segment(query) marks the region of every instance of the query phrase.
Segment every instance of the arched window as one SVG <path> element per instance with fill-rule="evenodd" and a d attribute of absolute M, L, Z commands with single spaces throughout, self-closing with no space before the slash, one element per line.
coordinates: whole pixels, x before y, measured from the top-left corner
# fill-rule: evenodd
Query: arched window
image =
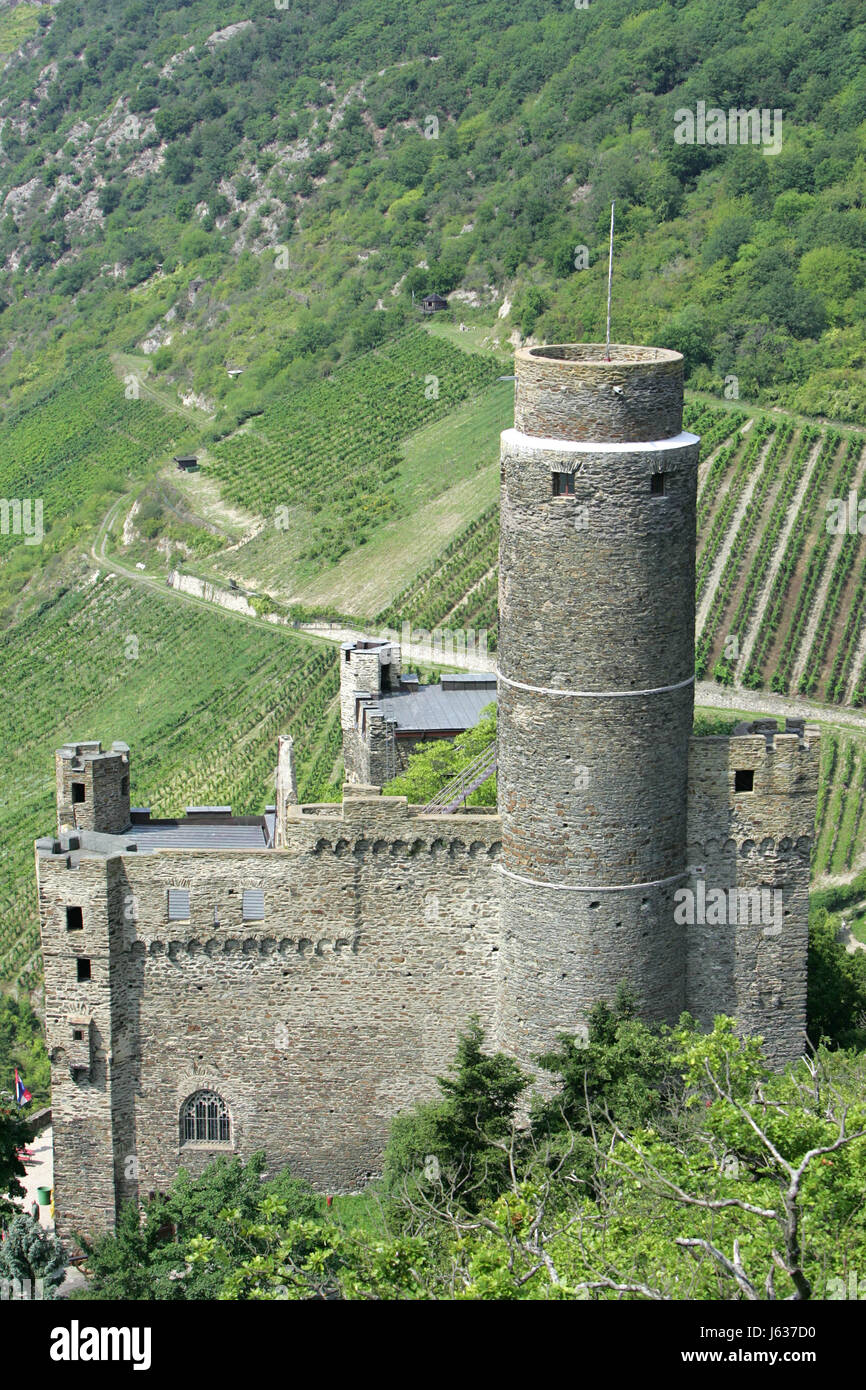
<path fill-rule="evenodd" d="M 181 1142 L 201 1142 L 217 1144 L 231 1144 L 231 1117 L 226 1103 L 217 1093 L 210 1091 L 200 1091 L 195 1093 L 184 1102 L 181 1112 Z"/>

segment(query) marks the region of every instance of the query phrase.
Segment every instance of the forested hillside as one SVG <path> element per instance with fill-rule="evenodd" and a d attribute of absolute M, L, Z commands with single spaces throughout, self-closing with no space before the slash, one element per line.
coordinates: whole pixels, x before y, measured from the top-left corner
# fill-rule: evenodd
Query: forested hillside
<path fill-rule="evenodd" d="M 866 24 L 858 1 L 610 0 L 578 10 L 570 0 L 471 0 L 463 5 L 393 0 L 243 0 L 152 6 L 115 0 L 62 0 L 56 7 L 18 7 L 36 28 L 3 72 L 0 240 L 4 392 L 11 400 L 82 353 L 106 344 L 153 349 L 166 380 L 238 415 L 260 395 L 380 340 L 412 310 L 412 292 L 465 290 L 489 318 L 510 299 L 506 327 L 545 337 L 591 338 L 602 326 L 605 233 L 611 197 L 619 208 L 615 330 L 619 339 L 667 343 L 684 349 L 695 384 L 710 385 L 735 372 L 742 395 L 864 421 L 866 396 L 862 378 L 866 219 Z M 781 149 L 676 144 L 675 112 L 699 103 L 782 112 Z M 589 268 L 575 269 L 575 247 L 586 245 Z M 242 381 L 225 375 L 228 361 L 247 369 Z"/>

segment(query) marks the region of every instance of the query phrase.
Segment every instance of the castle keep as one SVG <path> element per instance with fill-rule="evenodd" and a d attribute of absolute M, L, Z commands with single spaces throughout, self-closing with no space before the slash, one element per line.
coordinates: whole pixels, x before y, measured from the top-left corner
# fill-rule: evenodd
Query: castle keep
<path fill-rule="evenodd" d="M 378 1171 L 390 1116 L 432 1093 L 470 1013 L 479 1013 L 491 1043 L 530 1063 L 561 1032 L 580 1033 L 593 1004 L 630 981 L 648 1018 L 673 1020 L 686 1007 L 707 1025 L 718 1011 L 736 1015 L 744 1031 L 762 1033 L 777 1064 L 802 1051 L 805 1024 L 808 884 L 819 758 L 817 729 L 757 722 L 729 737 L 693 738 L 695 510 L 699 440 L 682 430 L 682 358 L 671 351 L 567 344 L 517 352 L 515 426 L 502 435 L 498 809 L 443 813 L 380 794 L 414 742 L 465 727 L 494 694 L 484 675 L 420 689 L 402 676 L 399 643 L 372 638 L 341 649 L 341 712 L 347 780 L 341 805 L 298 805 L 290 739 L 279 740 L 275 804 L 261 816 L 233 816 L 229 807 L 191 808 L 178 820 L 158 821 L 130 806 L 130 751 L 125 744 L 70 743 L 57 752 L 58 833 L 36 845 L 54 1124 L 56 1217 L 61 1235 L 111 1228 L 121 1203 L 167 1186 L 180 1166 L 199 1172 L 216 1154 L 265 1151 L 272 1172 L 286 1164 L 324 1190 L 356 1190 Z M 772 917 L 753 911 L 771 899 Z"/>

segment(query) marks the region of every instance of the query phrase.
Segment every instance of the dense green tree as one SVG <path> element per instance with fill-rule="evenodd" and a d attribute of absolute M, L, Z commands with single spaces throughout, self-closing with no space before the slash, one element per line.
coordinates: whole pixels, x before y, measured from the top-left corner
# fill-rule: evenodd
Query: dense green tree
<path fill-rule="evenodd" d="M 590 1130 L 585 1142 L 591 1158 L 592 1182 L 575 1182 L 570 1168 L 528 1135 L 520 1146 L 513 1145 L 497 1192 L 470 1211 L 448 1181 L 404 1182 L 391 1199 L 391 1228 L 348 1228 L 340 1222 L 289 1218 L 278 1201 L 265 1197 L 254 1216 L 238 1224 L 241 1239 L 195 1238 L 189 1248 L 189 1264 L 220 1280 L 221 1299 L 522 1299 L 798 1301 L 849 1297 L 849 1272 L 859 1270 L 866 1255 L 866 1220 L 861 1195 L 866 1172 L 866 1117 L 863 1056 L 822 1052 L 774 1076 L 766 1065 L 759 1040 L 738 1038 L 732 1019 L 718 1018 L 711 1033 L 701 1034 L 689 1020 L 667 1035 L 665 1067 L 678 1082 L 650 1123 L 616 1121 Z M 467 1096 L 485 1097 L 490 1076 L 470 1063 Z M 507 1118 L 511 1099 L 496 1114 Z"/>
<path fill-rule="evenodd" d="M 50 1066 L 44 1043 L 41 1021 L 26 996 L 17 999 L 10 995 L 0 996 L 0 1091 L 12 1091 L 15 1067 L 32 1094 L 31 1111 L 50 1104 Z"/>
<path fill-rule="evenodd" d="M 28 1143 L 31 1132 L 25 1113 L 16 1103 L 12 1093 L 5 1090 L 0 1090 L 0 1221 L 20 1210 L 16 1203 L 25 1196 L 25 1190 L 20 1180 L 27 1174 L 18 1154 Z"/>
<path fill-rule="evenodd" d="M 496 737 L 496 705 L 490 705 L 484 710 L 477 724 L 451 740 L 436 740 L 420 745 L 409 757 L 406 770 L 383 788 L 384 795 L 405 795 L 411 804 L 424 805 L 493 743 Z M 496 797 L 495 775 L 469 795 L 466 805 L 495 805 Z"/>
<path fill-rule="evenodd" d="M 124 1204 L 115 1230 L 91 1243 L 81 1239 L 86 1252 L 90 1283 L 87 1296 L 101 1300 L 132 1299 L 186 1300 L 215 1297 L 222 1279 L 219 1272 L 188 1265 L 186 1251 L 195 1236 L 217 1239 L 228 1246 L 239 1260 L 249 1249 L 239 1232 L 240 1223 L 253 1217 L 264 1194 L 280 1202 L 287 1217 L 307 1220 L 316 1212 L 319 1202 L 309 1185 L 283 1171 L 270 1182 L 263 1181 L 265 1156 L 258 1152 L 245 1164 L 239 1158 L 214 1160 L 198 1178 L 181 1169 L 167 1193 L 155 1195 L 144 1201 L 141 1212 L 135 1203 Z"/>
<path fill-rule="evenodd" d="M 512 1059 L 500 1053 L 488 1054 L 483 1050 L 484 1032 L 479 1020 L 473 1017 L 459 1039 L 450 1076 L 436 1078 L 442 1098 L 418 1106 L 393 1120 L 385 1160 L 385 1185 L 393 1191 L 420 1189 L 427 1193 L 446 1189 L 466 1210 L 477 1210 L 480 1204 L 500 1191 L 508 1171 L 508 1146 L 514 1131 L 518 1103 L 530 1080 Z"/>
<path fill-rule="evenodd" d="M 33 1297 L 39 1280 L 42 1284 L 42 1298 L 54 1299 L 56 1289 L 63 1281 L 66 1263 L 66 1253 L 62 1244 L 54 1235 L 45 1230 L 31 1215 L 22 1213 L 13 1218 L 6 1227 L 0 1249 L 0 1285 L 5 1279 L 24 1285 Z"/>
<path fill-rule="evenodd" d="M 816 1045 L 823 1040 L 844 1047 L 866 1047 L 866 952 L 849 953 L 837 938 L 839 919 L 819 905 L 810 912 L 808 972 L 808 1029 L 811 1040 Z"/>

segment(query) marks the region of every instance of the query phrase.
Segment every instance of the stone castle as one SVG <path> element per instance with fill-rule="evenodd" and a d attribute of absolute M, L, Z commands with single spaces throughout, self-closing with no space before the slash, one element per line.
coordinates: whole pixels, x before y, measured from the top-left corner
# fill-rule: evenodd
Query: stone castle
<path fill-rule="evenodd" d="M 719 1011 L 735 1015 L 743 1031 L 762 1034 L 776 1064 L 800 1054 L 805 1030 L 808 884 L 819 761 L 817 729 L 758 722 L 729 737 L 693 737 L 697 437 L 682 430 L 682 358 L 672 351 L 565 344 L 519 350 L 516 359 L 515 427 L 502 433 L 498 765 L 498 808 L 424 809 L 380 792 L 416 742 L 470 725 L 495 691 L 483 673 L 421 688 L 401 674 L 399 645 L 385 639 L 348 643 L 340 653 L 346 783 L 341 804 L 298 805 L 290 739 L 279 740 L 275 804 L 262 816 L 233 816 L 227 807 L 191 807 L 181 820 L 159 821 L 130 805 L 130 751 L 125 744 L 70 743 L 56 753 L 58 832 L 36 844 L 55 1149 L 55 1210 L 61 1235 L 111 1229 L 121 1203 L 167 1187 L 180 1166 L 199 1172 L 216 1154 L 265 1151 L 271 1172 L 286 1164 L 325 1191 L 356 1190 L 379 1172 L 390 1117 L 434 1091 L 469 1015 L 480 1014 L 490 1043 L 527 1064 L 561 1032 L 581 1034 L 592 1005 L 630 981 L 649 1020 L 673 1020 L 686 1008 L 707 1025 Z M 772 898 L 772 918 L 754 910 Z"/>

